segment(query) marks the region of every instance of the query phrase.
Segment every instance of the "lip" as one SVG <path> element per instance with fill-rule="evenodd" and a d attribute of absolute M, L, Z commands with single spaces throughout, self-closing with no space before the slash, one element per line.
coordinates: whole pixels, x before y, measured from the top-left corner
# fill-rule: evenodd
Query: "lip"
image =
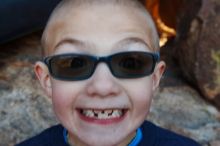
<path fill-rule="evenodd" d="M 85 121 L 85 122 L 93 124 L 106 125 L 115 124 L 120 122 L 126 117 L 128 110 L 129 109 L 123 109 L 122 108 L 123 112 L 122 116 L 118 117 L 111 118 L 105 119 L 100 119 L 93 117 L 88 117 L 82 114 L 81 110 L 83 109 L 77 109 L 77 112 L 81 120 Z M 97 109 L 100 110 L 107 110 L 105 109 Z M 97 110 L 96 108 L 95 110 Z"/>

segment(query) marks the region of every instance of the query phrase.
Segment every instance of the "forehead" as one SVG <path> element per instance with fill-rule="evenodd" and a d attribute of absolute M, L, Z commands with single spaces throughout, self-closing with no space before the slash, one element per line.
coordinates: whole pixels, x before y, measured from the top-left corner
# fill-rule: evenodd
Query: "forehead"
<path fill-rule="evenodd" d="M 46 30 L 47 40 L 47 51 L 51 54 L 55 50 L 56 46 L 64 40 L 78 40 L 83 43 L 83 42 L 93 44 L 95 48 L 102 48 L 108 49 L 112 47 L 116 44 L 124 39 L 126 40 L 129 38 L 138 38 L 135 40 L 141 40 L 147 44 L 152 48 L 151 31 L 148 20 L 145 13 L 141 11 L 137 8 L 125 6 L 115 5 L 96 5 L 90 6 L 84 5 L 79 7 L 69 7 L 63 8 L 54 14 L 49 23 Z"/>

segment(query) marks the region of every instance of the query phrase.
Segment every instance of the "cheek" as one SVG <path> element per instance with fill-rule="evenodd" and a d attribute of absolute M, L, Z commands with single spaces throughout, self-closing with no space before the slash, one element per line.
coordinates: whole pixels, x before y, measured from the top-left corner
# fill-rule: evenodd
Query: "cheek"
<path fill-rule="evenodd" d="M 71 115 L 73 108 L 74 110 L 74 105 L 77 95 L 77 88 L 74 88 L 74 85 L 70 85 L 70 84 L 59 81 L 54 81 L 52 84 L 52 100 L 53 108 L 55 112 L 56 116 L 57 114 L 58 119 L 64 119 L 68 118 L 68 115 Z"/>
<path fill-rule="evenodd" d="M 133 99 L 138 101 L 140 102 L 149 101 L 151 99 L 153 92 L 153 80 L 150 78 L 148 78 L 144 79 L 146 78 L 135 81 L 131 84 L 130 83 L 129 92 L 130 94 Z"/>
<path fill-rule="evenodd" d="M 60 84 L 62 85 L 53 84 L 52 89 L 52 100 L 53 104 L 57 105 L 61 105 L 69 103 L 72 98 L 71 97 L 73 93 L 69 91 L 72 91 L 68 89 L 70 87 Z"/>
<path fill-rule="evenodd" d="M 151 103 L 153 94 L 152 90 L 147 90 L 146 88 L 141 90 L 140 89 L 137 93 L 136 91 L 133 96 L 134 96 L 133 102 L 134 110 L 139 113 L 144 113 L 142 114 L 146 116 L 147 112 L 148 113 Z"/>
<path fill-rule="evenodd" d="M 132 86 L 131 86 L 129 91 L 130 95 L 129 94 L 131 102 L 134 109 L 134 112 L 141 114 L 139 115 L 142 116 L 146 116 L 149 110 L 153 94 L 153 82 L 151 78 L 146 78 L 148 79 L 144 79 L 133 82 Z M 142 114 L 139 113 L 144 113 Z"/>

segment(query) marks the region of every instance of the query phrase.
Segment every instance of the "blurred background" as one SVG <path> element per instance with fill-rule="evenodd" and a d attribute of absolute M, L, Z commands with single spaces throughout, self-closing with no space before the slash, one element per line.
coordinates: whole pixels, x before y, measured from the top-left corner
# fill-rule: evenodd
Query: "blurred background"
<path fill-rule="evenodd" d="M 204 146 L 220 146 L 220 65 L 220 0 L 195 0 L 191 1 L 185 0 L 140 0 L 150 12 L 156 24 L 160 37 L 161 55 L 162 59 L 167 63 L 167 68 L 162 80 L 160 87 L 155 95 L 154 100 L 148 120 L 152 121 L 156 124 L 192 138 L 199 142 Z M 33 136 L 40 132 L 46 128 L 57 123 L 57 121 L 52 110 L 50 101 L 43 92 L 33 72 L 33 66 L 36 61 L 42 59 L 41 53 L 42 49 L 40 43 L 40 39 L 42 32 L 50 13 L 60 0 L 39 0 L 35 1 L 21 0 L 1 0 L 0 5 L 0 146 L 12 146 L 18 142 Z"/>

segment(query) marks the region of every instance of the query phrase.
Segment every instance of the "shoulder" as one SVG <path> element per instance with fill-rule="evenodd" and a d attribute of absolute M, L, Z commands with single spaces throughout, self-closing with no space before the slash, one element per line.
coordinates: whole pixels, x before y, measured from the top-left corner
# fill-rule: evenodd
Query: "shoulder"
<path fill-rule="evenodd" d="M 29 139 L 22 142 L 21 143 L 16 145 L 17 146 L 52 146 L 50 145 L 57 146 L 66 146 L 64 141 L 63 138 L 63 127 L 61 125 L 57 125 L 52 127 L 51 127 L 45 130 L 39 134 Z"/>
<path fill-rule="evenodd" d="M 142 124 L 141 129 L 143 134 L 143 138 L 141 144 L 142 142 L 141 146 L 143 145 L 144 146 L 172 146 L 176 145 L 181 146 L 200 146 L 198 143 L 191 139 L 184 136 L 180 135 L 168 130 L 157 126 L 150 122 L 147 121 Z"/>

